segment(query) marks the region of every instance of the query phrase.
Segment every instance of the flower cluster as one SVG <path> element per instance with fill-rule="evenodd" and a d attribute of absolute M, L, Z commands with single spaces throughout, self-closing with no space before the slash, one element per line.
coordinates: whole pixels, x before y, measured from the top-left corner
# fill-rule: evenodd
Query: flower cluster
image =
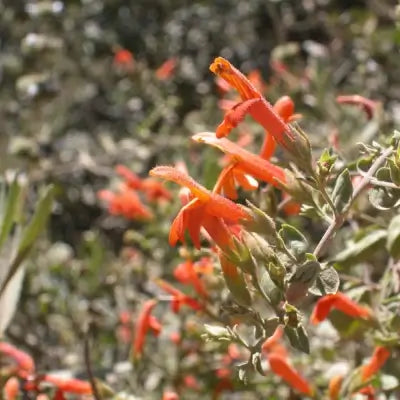
<path fill-rule="evenodd" d="M 64 378 L 51 374 L 39 374 L 36 370 L 35 363 L 31 356 L 8 343 L 4 342 L 0 342 L 0 356 L 7 358 L 8 362 L 4 370 L 10 376 L 4 384 L 4 394 L 7 400 L 17 400 L 20 390 L 33 398 L 37 400 L 47 400 L 51 399 L 56 400 L 64 399 L 67 395 L 86 396 L 92 395 L 92 387 L 89 382 L 73 378 Z M 51 393 L 49 396 L 49 387 Z"/>
<path fill-rule="evenodd" d="M 206 334 L 209 339 L 240 342 L 251 354 L 248 364 L 265 374 L 265 367 L 259 357 L 261 353 L 269 366 L 269 371 L 278 376 L 293 390 L 311 398 L 319 398 L 321 390 L 315 383 L 311 384 L 294 368 L 289 356 L 289 352 L 280 340 L 284 334 L 292 346 L 306 353 L 311 351 L 301 312 L 294 306 L 310 294 L 320 295 L 309 320 L 315 325 L 327 319 L 333 309 L 371 326 L 376 322 L 372 309 L 358 304 L 342 292 L 338 292 L 339 278 L 334 268 L 325 266 L 318 261 L 319 245 L 313 254 L 306 254 L 307 239 L 293 227 L 282 223 L 280 231 L 274 219 L 250 203 L 248 208 L 241 204 L 238 190 L 255 191 L 262 182 L 281 192 L 282 210 L 289 215 L 298 215 L 302 203 L 321 209 L 321 213 L 332 219 L 319 205 L 322 199 L 335 218 L 346 209 L 340 202 L 349 202 L 349 197 L 343 188 L 339 198 L 335 187 L 330 195 L 324 186 L 335 159 L 325 152 L 314 168 L 308 138 L 294 122 L 302 116 L 295 111 L 294 103 L 290 97 L 284 95 L 272 105 L 263 95 L 265 86 L 259 74 L 252 73 L 248 78 L 225 59 L 218 56 L 209 68 L 217 76 L 216 83 L 223 97 L 232 87 L 240 94 L 235 100 L 223 98 L 217 103 L 226 114 L 214 132 L 197 133 L 192 138 L 195 142 L 211 146 L 223 152 L 222 169 L 212 189 L 208 190 L 180 168 L 169 166 L 157 166 L 150 171 L 150 176 L 173 182 L 182 187 L 180 194 L 182 207 L 170 227 L 169 242 L 174 247 L 179 241 L 186 246 L 186 232 L 197 250 L 209 246 L 212 253 L 218 257 L 223 278 L 234 301 L 254 323 L 263 340 L 255 338 L 257 345 L 251 345 L 236 329 L 240 322 L 226 321 L 227 328 L 213 328 Z M 196 263 L 189 257 L 175 268 L 174 275 L 179 282 L 192 287 L 196 296 L 188 296 L 164 280 L 158 280 L 158 285 L 171 296 L 172 309 L 176 313 L 184 303 L 194 311 L 210 316 L 209 296 Z M 368 382 L 382 367 L 391 354 L 387 347 L 377 347 L 370 362 L 358 369 L 358 377 L 347 382 L 342 375 L 333 377 L 325 390 L 330 399 L 337 399 L 344 393 L 371 393 L 375 390 Z M 265 133 L 259 153 L 255 153 L 245 148 L 254 142 L 246 129 L 241 128 L 247 114 L 264 128 Z M 340 104 L 360 104 L 371 118 L 376 104 L 359 96 L 339 96 L 337 100 Z M 295 165 L 291 171 L 276 163 L 275 153 L 278 145 Z M 275 312 L 275 317 L 261 317 L 253 306 L 262 298 Z M 223 368 L 218 373 L 223 379 L 219 387 L 232 390 L 229 373 Z M 239 128 L 239 138 L 236 142 L 227 138 L 235 128 Z M 276 326 L 273 335 L 266 327 L 269 323 Z M 253 321 L 261 318 L 261 324 Z M 150 318 L 145 326 L 150 326 Z"/>
<path fill-rule="evenodd" d="M 120 215 L 128 219 L 148 219 L 152 218 L 152 213 L 147 206 L 144 205 L 138 193 L 142 193 L 148 202 L 156 202 L 170 199 L 171 195 L 159 182 L 151 178 L 142 179 L 126 167 L 122 165 L 118 165 L 115 169 L 116 173 L 124 180 L 118 187 L 116 191 L 102 190 L 98 192 L 98 197 L 107 203 L 110 214 L 116 215 Z"/>

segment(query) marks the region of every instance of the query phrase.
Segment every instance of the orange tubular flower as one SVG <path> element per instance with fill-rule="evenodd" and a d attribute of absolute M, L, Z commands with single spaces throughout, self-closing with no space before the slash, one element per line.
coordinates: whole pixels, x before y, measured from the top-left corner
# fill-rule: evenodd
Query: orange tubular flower
<path fill-rule="evenodd" d="M 170 200 L 172 197 L 171 193 L 158 181 L 154 179 L 150 178 L 149 178 L 142 180 L 141 190 L 145 193 L 146 196 L 149 201 L 168 200 Z"/>
<path fill-rule="evenodd" d="M 14 361 L 17 365 L 18 370 L 17 372 L 19 376 L 26 377 L 34 372 L 35 368 L 34 362 L 31 356 L 24 352 L 18 349 L 14 346 L 8 343 L 4 342 L 0 342 L 0 353 L 8 357 Z"/>
<path fill-rule="evenodd" d="M 147 300 L 143 305 L 140 313 L 139 314 L 135 330 L 135 336 L 132 349 L 134 359 L 139 359 L 143 353 L 143 349 L 146 335 L 150 328 L 158 335 L 161 330 L 161 325 L 155 317 L 151 316 L 151 312 L 157 303 L 156 300 Z"/>
<path fill-rule="evenodd" d="M 302 116 L 298 114 L 294 114 L 294 103 L 292 99 L 288 96 L 283 96 L 274 103 L 273 109 L 282 119 L 285 123 L 294 121 Z M 262 148 L 260 154 L 261 157 L 268 160 L 274 154 L 276 146 L 276 142 L 274 138 L 267 130 L 265 133 L 265 137 Z"/>
<path fill-rule="evenodd" d="M 203 226 L 210 236 L 220 248 L 226 248 L 232 245 L 232 234 L 226 224 L 237 224 L 240 220 L 250 218 L 249 214 L 242 207 L 219 195 L 211 192 L 202 186 L 185 173 L 169 166 L 161 166 L 155 168 L 150 171 L 150 175 L 172 181 L 189 189 L 193 198 L 181 209 L 172 224 L 169 239 L 171 245 L 173 246 L 179 241 L 184 242 L 184 235 L 187 230 L 195 246 L 200 249 L 200 232 Z"/>
<path fill-rule="evenodd" d="M 190 259 L 184 262 L 177 265 L 174 270 L 174 277 L 179 281 L 184 284 L 188 284 L 192 285 L 199 295 L 204 297 L 208 297 L 204 284 L 200 279 L 196 272 L 194 264 Z"/>
<path fill-rule="evenodd" d="M 134 58 L 132 52 L 126 49 L 120 49 L 115 53 L 114 58 L 114 64 L 117 66 L 132 69 L 134 66 Z"/>
<path fill-rule="evenodd" d="M 10 377 L 6 382 L 4 386 L 4 388 L 5 400 L 14 400 L 17 398 L 19 391 L 20 387 L 18 379 L 15 377 Z"/>
<path fill-rule="evenodd" d="M 170 193 L 161 183 L 154 179 L 150 178 L 142 179 L 127 167 L 123 165 L 117 165 L 115 168 L 116 173 L 122 177 L 126 186 L 134 190 L 138 190 L 144 192 L 148 200 L 151 201 L 164 200 L 162 199 L 168 200 L 172 197 Z"/>
<path fill-rule="evenodd" d="M 333 308 L 339 310 L 344 313 L 352 317 L 357 318 L 369 318 L 371 315 L 370 310 L 357 304 L 342 293 L 339 292 L 331 295 L 327 295 L 319 299 L 316 304 L 313 312 L 310 319 L 313 324 L 317 324 L 326 319 L 329 313 Z"/>
<path fill-rule="evenodd" d="M 341 375 L 336 375 L 330 380 L 328 388 L 329 400 L 337 400 L 339 399 L 339 395 L 343 380 L 343 376 Z"/>
<path fill-rule="evenodd" d="M 278 187 L 280 181 L 284 183 L 286 179 L 285 171 L 281 168 L 258 156 L 242 148 L 229 140 L 225 138 L 217 138 L 213 132 L 204 132 L 192 136 L 193 140 L 200 143 L 204 143 L 210 145 L 219 149 L 232 158 L 236 164 L 235 163 L 235 168 L 258 179 Z"/>
<path fill-rule="evenodd" d="M 268 355 L 268 359 L 271 369 L 275 374 L 279 376 L 288 384 L 293 388 L 306 395 L 313 396 L 313 390 L 309 383 L 291 366 L 290 366 L 285 358 L 278 354 L 272 353 Z"/>
<path fill-rule="evenodd" d="M 274 138 L 276 142 L 286 147 L 286 135 L 289 139 L 293 138 L 290 128 L 274 110 L 269 102 L 262 97 L 262 95 L 246 77 L 237 69 L 221 56 L 214 60 L 209 69 L 215 74 L 224 79 L 239 92 L 242 102 L 235 106 L 232 110 L 227 113 L 224 120 L 218 128 L 216 133 L 218 138 L 228 135 L 233 128 L 238 125 L 247 113 L 248 113 L 268 131 Z"/>
<path fill-rule="evenodd" d="M 264 92 L 266 89 L 266 85 L 262 77 L 260 70 L 256 69 L 254 69 L 250 71 L 247 76 L 248 79 L 256 89 L 257 90 L 260 92 Z"/>
<path fill-rule="evenodd" d="M 92 388 L 89 382 L 71 378 L 72 379 L 59 378 L 61 377 L 50 375 L 45 375 L 42 379 L 43 382 L 49 383 L 56 387 L 60 392 L 65 392 L 73 394 L 84 395 L 92 395 Z"/>
<path fill-rule="evenodd" d="M 156 71 L 156 77 L 160 80 L 167 80 L 173 76 L 177 63 L 177 62 L 176 58 L 170 58 L 161 65 Z"/>
<path fill-rule="evenodd" d="M 358 393 L 364 395 L 362 396 L 366 396 L 365 399 L 368 400 L 376 400 L 375 391 L 374 387 L 371 385 L 369 385 L 359 390 Z"/>
<path fill-rule="evenodd" d="M 182 305 L 186 305 L 196 311 L 203 309 L 203 306 L 195 299 L 185 294 L 171 285 L 167 282 L 159 278 L 156 282 L 160 287 L 162 289 L 166 292 L 172 295 L 171 307 L 174 312 L 178 313 Z"/>
<path fill-rule="evenodd" d="M 179 400 L 179 397 L 177 393 L 171 391 L 167 391 L 163 393 L 163 395 L 162 400 Z"/>
<path fill-rule="evenodd" d="M 119 175 L 124 179 L 126 185 L 130 188 L 136 190 L 140 189 L 142 184 L 142 181 L 138 175 L 137 175 L 127 167 L 119 164 L 115 168 L 115 172 Z"/>
<path fill-rule="evenodd" d="M 284 358 L 288 358 L 288 353 L 285 347 L 279 343 L 279 341 L 283 335 L 283 331 L 282 326 L 278 326 L 275 331 L 273 335 L 266 339 L 261 348 L 262 349 L 262 353 L 266 355 L 268 358 L 268 354 L 275 354 L 279 355 Z"/>
<path fill-rule="evenodd" d="M 138 195 L 131 189 L 124 184 L 117 193 L 107 190 L 102 190 L 98 192 L 98 197 L 102 200 L 108 203 L 108 209 L 110 214 L 116 215 L 120 215 L 128 219 L 148 219 L 152 218 L 152 213 L 147 207 L 143 205 Z"/>
<path fill-rule="evenodd" d="M 365 382 L 378 372 L 382 367 L 390 356 L 390 353 L 388 349 L 382 346 L 376 347 L 372 356 L 370 360 L 367 364 L 362 367 L 361 371 L 362 377 L 362 381 Z"/>
<path fill-rule="evenodd" d="M 340 104 L 347 104 L 356 105 L 362 108 L 367 115 L 368 119 L 372 119 L 375 111 L 378 104 L 377 102 L 364 97 L 359 95 L 344 95 L 336 97 L 336 101 Z"/>

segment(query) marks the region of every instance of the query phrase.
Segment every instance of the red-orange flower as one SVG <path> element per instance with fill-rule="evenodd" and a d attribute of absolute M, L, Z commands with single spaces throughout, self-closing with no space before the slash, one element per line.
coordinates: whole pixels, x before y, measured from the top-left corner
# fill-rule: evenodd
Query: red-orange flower
<path fill-rule="evenodd" d="M 215 81 L 215 83 L 221 95 L 222 95 L 228 92 L 231 88 L 231 87 L 228 82 L 225 81 L 225 80 L 218 76 L 216 76 Z"/>
<path fill-rule="evenodd" d="M 142 179 L 136 174 L 124 165 L 116 165 L 115 170 L 124 180 L 125 185 L 134 190 L 140 191 L 144 192 L 145 195 L 149 201 L 168 200 L 172 197 L 170 192 L 158 181 L 154 179 L 150 178 Z"/>
<path fill-rule="evenodd" d="M 148 219 L 152 217 L 151 211 L 144 205 L 142 203 L 139 197 L 136 192 L 135 192 L 126 185 L 122 185 L 119 189 L 119 191 L 115 193 L 109 190 L 102 190 L 98 192 L 98 197 L 102 200 L 108 203 L 108 209 L 111 214 L 116 215 L 120 215 L 128 219 Z"/>
<path fill-rule="evenodd" d="M 67 379 L 52 375 L 46 375 L 40 379 L 43 381 L 49 383 L 56 387 L 60 392 L 65 392 L 73 394 L 86 395 L 92 395 L 92 388 L 90 383 L 86 381 L 78 380 L 80 379 L 69 378 Z"/>
<path fill-rule="evenodd" d="M 364 395 L 362 396 L 366 396 L 365 399 L 368 400 L 376 400 L 375 393 L 375 388 L 371 385 L 367 385 L 369 386 L 364 387 L 357 392 L 358 393 Z"/>
<path fill-rule="evenodd" d="M 288 357 L 288 353 L 285 347 L 281 344 L 279 342 L 283 334 L 283 330 L 281 326 L 278 326 L 275 331 L 273 335 L 266 339 L 261 348 L 262 349 L 262 353 L 266 355 L 268 358 L 268 354 L 273 354 L 271 353 L 277 354 L 283 357 L 283 358 L 287 358 Z"/>
<path fill-rule="evenodd" d="M 19 391 L 20 387 L 18 379 L 15 377 L 10 377 L 6 382 L 4 386 L 4 388 L 5 400 L 14 400 L 17 398 Z"/>
<path fill-rule="evenodd" d="M 177 62 L 176 58 L 171 58 L 167 60 L 156 70 L 156 77 L 160 80 L 166 80 L 172 77 L 175 71 L 176 66 Z"/>
<path fill-rule="evenodd" d="M 33 360 L 31 356 L 24 352 L 18 349 L 14 346 L 8 343 L 4 342 L 0 342 L 0 353 L 1 353 L 14 361 L 17 367 L 17 372 L 19 376 L 26 377 L 33 373 L 35 369 L 35 365 Z"/>
<path fill-rule="evenodd" d="M 114 63 L 116 66 L 133 69 L 134 65 L 134 58 L 132 52 L 126 49 L 120 49 L 115 53 L 114 58 Z"/>
<path fill-rule="evenodd" d="M 292 99 L 288 96 L 282 96 L 274 103 L 273 109 L 282 119 L 285 123 L 293 121 L 299 118 L 301 116 L 298 114 L 294 114 L 294 103 Z M 265 138 L 260 152 L 260 156 L 268 160 L 274 154 L 276 146 L 276 142 L 273 136 L 267 130 L 265 133 Z"/>
<path fill-rule="evenodd" d="M 141 178 L 127 167 L 123 165 L 120 164 L 115 167 L 115 172 L 123 178 L 127 186 L 132 189 L 137 190 L 141 188 L 142 182 Z"/>
<path fill-rule="evenodd" d="M 188 374 L 183 377 L 183 383 L 185 387 L 195 390 L 199 390 L 200 386 L 198 381 L 194 375 Z"/>
<path fill-rule="evenodd" d="M 177 393 L 171 391 L 167 391 L 163 393 L 163 395 L 162 400 L 179 400 L 179 397 Z"/>
<path fill-rule="evenodd" d="M 298 203 L 293 200 L 289 200 L 283 207 L 283 211 L 284 211 L 286 215 L 290 216 L 293 215 L 297 215 L 300 213 L 301 209 L 301 204 Z M 283 192 L 282 195 L 284 201 L 290 197 L 290 195 L 285 192 Z"/>
<path fill-rule="evenodd" d="M 363 110 L 367 115 L 368 119 L 372 119 L 374 113 L 378 104 L 377 102 L 364 97 L 359 95 L 343 95 L 337 97 L 336 100 L 339 104 L 347 104 L 356 105 L 362 108 Z"/>
<path fill-rule="evenodd" d="M 390 353 L 388 349 L 382 346 L 376 347 L 372 356 L 369 362 L 361 368 L 362 381 L 365 382 L 378 372 L 382 367 L 390 356 Z"/>
<path fill-rule="evenodd" d="M 232 129 L 238 125 L 243 120 L 244 116 L 248 113 L 268 131 L 278 143 L 286 147 L 286 138 L 293 139 L 290 128 L 274 110 L 269 102 L 263 98 L 261 93 L 255 87 L 242 73 L 221 56 L 214 60 L 210 67 L 211 71 L 224 79 L 239 92 L 242 102 L 238 104 L 226 114 L 224 120 L 217 129 L 217 137 L 222 137 L 228 135 Z"/>
<path fill-rule="evenodd" d="M 205 274 L 210 274 L 213 272 L 214 268 L 213 260 L 210 257 L 204 256 L 194 263 L 194 268 L 197 273 L 207 275 Z"/>
<path fill-rule="evenodd" d="M 264 92 L 266 88 L 266 84 L 263 79 L 261 73 L 259 69 L 252 69 L 247 75 L 248 80 L 249 80 L 256 89 L 257 90 L 262 93 Z"/>
<path fill-rule="evenodd" d="M 339 395 L 343 380 L 343 376 L 341 375 L 335 375 L 329 382 L 328 388 L 329 400 L 337 400 L 339 399 Z"/>
<path fill-rule="evenodd" d="M 140 189 L 144 192 L 146 196 L 149 201 L 170 200 L 172 197 L 171 193 L 163 186 L 163 184 L 156 180 L 151 178 L 147 178 L 142 180 Z"/>
<path fill-rule="evenodd" d="M 186 305 L 196 311 L 201 310 L 203 307 L 197 300 L 189 296 L 177 289 L 167 282 L 159 278 L 156 282 L 160 287 L 162 289 L 168 293 L 172 296 L 171 307 L 175 313 L 179 312 L 181 306 Z"/>
<path fill-rule="evenodd" d="M 352 317 L 357 318 L 369 318 L 371 314 L 370 310 L 364 307 L 359 305 L 342 293 L 338 292 L 338 293 L 330 295 L 326 295 L 318 300 L 311 316 L 311 323 L 317 324 L 327 318 L 328 315 L 331 309 L 336 309 Z"/>
<path fill-rule="evenodd" d="M 288 384 L 293 388 L 304 394 L 311 396 L 313 395 L 313 390 L 310 384 L 290 365 L 284 357 L 278 354 L 274 353 L 270 353 L 268 356 L 268 360 L 272 371 L 279 376 Z"/>
<path fill-rule="evenodd" d="M 180 282 L 184 284 L 188 284 L 193 286 L 197 293 L 204 297 L 208 297 L 207 292 L 203 282 L 201 280 L 196 272 L 195 266 L 192 260 L 186 260 L 186 261 L 177 265 L 174 270 L 174 277 Z"/>
<path fill-rule="evenodd" d="M 169 166 L 161 166 L 155 168 L 150 171 L 151 175 L 172 181 L 189 189 L 191 193 L 192 198 L 180 211 L 173 222 L 171 227 L 169 239 L 171 245 L 175 245 L 179 241 L 184 242 L 185 231 L 187 230 L 195 246 L 200 249 L 200 231 L 203 226 L 210 236 L 216 243 L 220 247 L 224 248 L 229 247 L 232 243 L 232 234 L 225 223 L 235 224 L 244 219 L 249 218 L 248 214 L 242 207 L 219 195 L 211 192 L 202 186 L 185 173 Z"/>
<path fill-rule="evenodd" d="M 150 329 L 153 330 L 154 334 L 157 335 L 161 332 L 161 325 L 155 317 L 150 314 L 157 303 L 156 300 L 149 300 L 144 303 L 140 312 L 138 318 L 135 329 L 135 335 L 132 350 L 132 352 L 134 359 L 140 358 L 143 352 L 143 349 L 147 333 Z"/>
<path fill-rule="evenodd" d="M 205 143 L 217 148 L 230 156 L 235 164 L 235 169 L 239 170 L 258 179 L 278 187 L 280 181 L 285 183 L 286 179 L 285 171 L 281 168 L 258 156 L 244 149 L 226 138 L 217 138 L 213 132 L 204 132 L 192 136 L 193 140 L 200 143 Z"/>

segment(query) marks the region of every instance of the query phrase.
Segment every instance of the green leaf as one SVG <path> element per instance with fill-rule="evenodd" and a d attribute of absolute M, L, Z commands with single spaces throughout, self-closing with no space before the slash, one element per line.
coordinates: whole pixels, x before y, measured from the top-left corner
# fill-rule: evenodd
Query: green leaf
<path fill-rule="evenodd" d="M 338 176 L 332 195 L 332 200 L 338 212 L 342 212 L 345 208 L 350 202 L 352 197 L 353 189 L 351 180 L 350 175 L 348 169 L 346 169 Z"/>
<path fill-rule="evenodd" d="M 16 272 L 21 263 L 28 254 L 37 238 L 44 228 L 50 215 L 52 207 L 54 195 L 54 186 L 50 186 L 46 188 L 44 193 L 38 203 L 34 214 L 28 225 L 22 233 L 22 238 L 18 247 L 17 253 L 2 284 L 0 288 L 0 296 L 2 295 L 7 285 Z"/>
<path fill-rule="evenodd" d="M 271 243 L 275 243 L 277 234 L 276 231 L 276 225 L 273 219 L 267 214 L 253 204 L 249 201 L 245 201 L 250 209 L 250 211 L 252 218 L 248 222 L 244 221 L 244 225 L 249 231 L 258 233 L 266 236 Z"/>
<path fill-rule="evenodd" d="M 391 181 L 391 172 L 390 168 L 386 167 L 383 167 L 379 168 L 376 174 L 376 178 L 380 181 L 392 182 Z"/>
<path fill-rule="evenodd" d="M 391 255 L 396 259 L 400 257 L 400 215 L 396 215 L 390 222 L 388 229 L 388 234 L 387 238 L 386 247 Z"/>
<path fill-rule="evenodd" d="M 397 190 L 392 190 L 382 187 L 375 187 L 370 189 L 368 193 L 368 197 L 370 202 L 376 209 L 384 211 L 391 209 L 396 206 L 399 200 L 399 194 Z"/>
<path fill-rule="evenodd" d="M 21 193 L 22 188 L 18 182 L 17 176 L 12 183 L 10 187 L 7 199 L 3 216 L 3 222 L 1 227 L 0 236 L 0 247 L 3 245 L 8 236 L 15 221 L 15 215 L 18 209 L 18 200 Z"/>
<path fill-rule="evenodd" d="M 321 270 L 321 266 L 319 262 L 315 261 L 306 261 L 305 263 L 297 267 L 295 271 L 290 278 L 288 282 L 300 282 L 305 284 L 311 286 L 314 282 Z"/>
<path fill-rule="evenodd" d="M 400 185 L 400 169 L 396 163 L 393 159 L 389 159 L 388 161 L 390 172 L 391 181 L 397 185 Z"/>
<path fill-rule="evenodd" d="M 264 321 L 263 328 L 264 326 L 266 336 L 270 336 L 274 333 L 280 322 L 279 318 L 277 317 L 272 317 Z"/>
<path fill-rule="evenodd" d="M 314 283 L 309 289 L 308 291 L 312 294 L 319 296 L 323 296 L 329 294 L 334 294 L 338 291 L 340 283 L 340 279 L 338 273 L 334 267 L 329 267 L 321 271 Z"/>
<path fill-rule="evenodd" d="M 308 337 L 307 333 L 304 328 L 300 323 L 297 328 L 293 328 L 288 326 L 285 326 L 284 330 L 286 335 L 287 336 L 292 347 L 293 347 L 307 354 L 311 353 L 310 352 L 310 349 Z"/>
<path fill-rule="evenodd" d="M 255 370 L 261 375 L 265 375 L 264 368 L 263 370 L 261 359 L 261 354 L 260 352 L 256 352 L 251 355 L 251 362 Z"/>
<path fill-rule="evenodd" d="M 288 248 L 293 254 L 297 258 L 305 253 L 308 247 L 308 242 L 304 235 L 294 227 L 288 224 L 282 224 L 279 234 L 285 243 Z"/>
<path fill-rule="evenodd" d="M 386 239 L 387 233 L 385 230 L 375 230 L 362 238 L 358 241 L 354 243 L 349 245 L 346 249 L 339 253 L 334 259 L 335 262 L 345 266 L 351 265 L 361 261 L 369 257 L 368 256 L 376 251 L 376 249 L 380 248 Z"/>
<path fill-rule="evenodd" d="M 50 186 L 45 189 L 45 191 L 38 203 L 34 214 L 31 220 L 26 228 L 22 234 L 22 238 L 18 249 L 18 253 L 23 253 L 32 246 L 34 242 L 45 227 L 47 223 L 49 217 L 51 213 L 54 196 L 54 186 Z"/>
<path fill-rule="evenodd" d="M 325 177 L 329 174 L 337 158 L 337 155 L 332 155 L 331 153 L 331 149 L 324 149 L 324 150 L 319 159 L 317 163 L 319 175 L 324 178 Z"/>
<path fill-rule="evenodd" d="M 282 296 L 283 294 L 273 281 L 267 271 L 263 270 L 261 274 L 260 285 L 260 287 L 266 297 L 267 296 L 270 300 L 271 304 L 276 305 L 282 300 Z"/>
<path fill-rule="evenodd" d="M 237 303 L 243 306 L 247 307 L 251 305 L 251 297 L 242 273 L 235 265 L 228 260 L 225 256 L 221 255 L 220 260 L 221 267 L 226 284 L 234 299 Z"/>
<path fill-rule="evenodd" d="M 231 335 L 227 328 L 222 326 L 214 325 L 204 324 L 204 328 L 208 337 L 213 338 L 220 340 L 226 340 L 232 337 L 231 336 Z"/>

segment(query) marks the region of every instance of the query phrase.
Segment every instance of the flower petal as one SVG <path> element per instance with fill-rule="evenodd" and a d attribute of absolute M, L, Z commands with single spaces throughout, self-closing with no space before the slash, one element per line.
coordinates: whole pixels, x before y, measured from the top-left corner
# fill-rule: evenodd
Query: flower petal
<path fill-rule="evenodd" d="M 254 178 L 262 180 L 275 186 L 278 186 L 278 181 L 286 182 L 286 178 L 285 171 L 281 168 L 242 148 L 226 138 L 217 138 L 213 132 L 202 132 L 191 137 L 196 142 L 208 144 L 219 149 L 232 157 L 237 161 L 237 168 L 238 168 L 248 174 L 252 175 Z"/>
<path fill-rule="evenodd" d="M 255 88 L 248 78 L 237 69 L 227 60 L 221 57 L 217 57 L 214 61 L 210 66 L 210 69 L 213 73 L 222 78 L 226 81 L 234 88 L 238 91 L 242 99 L 242 100 L 246 100 L 257 97 L 261 97 L 261 93 Z"/>
<path fill-rule="evenodd" d="M 382 367 L 390 356 L 390 353 L 388 349 L 382 346 L 378 346 L 374 351 L 371 359 L 368 364 L 364 365 L 362 368 L 362 379 L 364 383 L 366 381 L 378 372 Z"/>
<path fill-rule="evenodd" d="M 359 95 L 344 95 L 336 97 L 336 101 L 340 104 L 349 104 L 361 106 L 364 111 L 367 115 L 368 119 L 372 119 L 374 113 L 378 104 L 377 102 L 364 97 Z"/>
<path fill-rule="evenodd" d="M 203 201 L 207 201 L 210 197 L 210 192 L 205 188 L 188 175 L 180 170 L 176 168 L 169 166 L 159 166 L 152 169 L 149 173 L 150 175 L 174 182 L 180 185 L 189 188 L 193 195 Z"/>
<path fill-rule="evenodd" d="M 309 383 L 292 367 L 288 363 L 284 357 L 274 353 L 268 354 L 268 359 L 271 369 L 275 374 L 279 376 L 287 383 L 293 388 L 304 394 L 312 396 L 313 390 Z"/>

